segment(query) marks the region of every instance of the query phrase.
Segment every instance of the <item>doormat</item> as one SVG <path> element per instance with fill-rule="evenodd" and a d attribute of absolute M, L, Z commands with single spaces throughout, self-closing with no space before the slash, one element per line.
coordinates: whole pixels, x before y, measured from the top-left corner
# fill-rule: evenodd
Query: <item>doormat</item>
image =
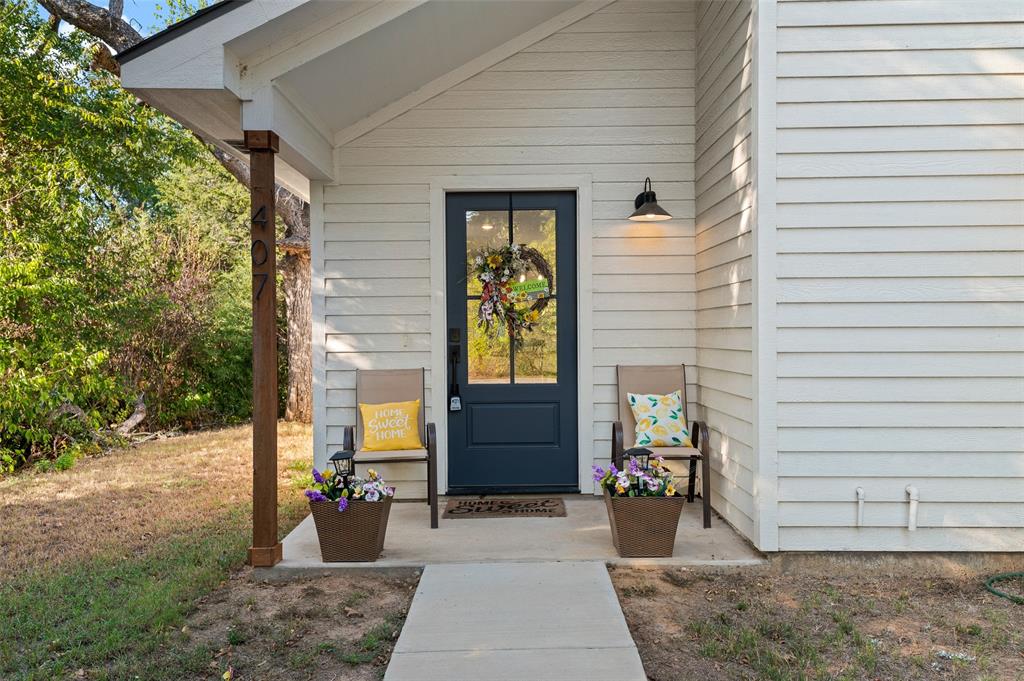
<path fill-rule="evenodd" d="M 442 518 L 447 519 L 474 518 L 537 517 L 566 517 L 564 501 L 558 497 L 539 498 L 465 498 L 448 500 Z"/>

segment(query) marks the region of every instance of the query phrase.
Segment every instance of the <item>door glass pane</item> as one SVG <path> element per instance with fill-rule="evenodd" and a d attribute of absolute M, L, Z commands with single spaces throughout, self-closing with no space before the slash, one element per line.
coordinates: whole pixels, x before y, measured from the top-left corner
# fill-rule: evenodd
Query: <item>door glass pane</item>
<path fill-rule="evenodd" d="M 532 331 L 526 333 L 523 345 L 515 351 L 515 383 L 557 383 L 557 300 L 551 300 L 541 313 L 537 324 Z"/>
<path fill-rule="evenodd" d="M 552 276 L 557 279 L 556 262 L 556 210 L 515 210 L 513 214 L 513 241 L 539 251 L 543 256 L 551 270 Z M 538 272 L 532 271 L 526 274 L 526 278 L 533 279 L 537 277 Z"/>
<path fill-rule="evenodd" d="M 471 296 L 481 294 L 481 284 L 473 275 L 474 259 L 477 253 L 486 248 L 497 248 L 509 243 L 508 211 L 466 211 L 467 271 L 467 294 Z"/>
<path fill-rule="evenodd" d="M 489 333 L 483 328 L 478 326 L 479 299 L 467 300 L 467 333 L 468 377 L 470 383 L 508 384 L 510 380 L 510 355 L 509 340 L 503 329 L 493 330 Z"/>

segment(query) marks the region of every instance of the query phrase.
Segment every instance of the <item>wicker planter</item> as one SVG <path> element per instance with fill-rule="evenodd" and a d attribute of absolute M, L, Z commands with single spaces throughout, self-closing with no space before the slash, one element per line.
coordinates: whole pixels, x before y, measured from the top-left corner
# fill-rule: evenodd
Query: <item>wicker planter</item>
<path fill-rule="evenodd" d="M 311 513 L 313 517 L 324 562 L 361 562 L 376 561 L 383 548 L 392 498 L 387 496 L 383 502 L 351 501 L 345 511 L 339 512 L 337 502 L 309 502 Z"/>
<path fill-rule="evenodd" d="M 672 557 L 674 543 L 679 520 L 685 499 L 683 496 L 665 497 L 613 497 L 605 489 L 604 496 L 612 533 L 613 542 L 620 557 Z"/>

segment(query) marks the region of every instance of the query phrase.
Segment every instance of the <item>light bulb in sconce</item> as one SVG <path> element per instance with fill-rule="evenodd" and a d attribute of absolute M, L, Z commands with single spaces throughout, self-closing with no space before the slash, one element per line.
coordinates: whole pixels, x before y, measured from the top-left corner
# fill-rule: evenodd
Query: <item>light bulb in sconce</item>
<path fill-rule="evenodd" d="M 485 222 L 485 223 L 481 225 L 481 229 L 485 231 L 489 231 L 493 229 L 494 225 L 488 222 Z"/>

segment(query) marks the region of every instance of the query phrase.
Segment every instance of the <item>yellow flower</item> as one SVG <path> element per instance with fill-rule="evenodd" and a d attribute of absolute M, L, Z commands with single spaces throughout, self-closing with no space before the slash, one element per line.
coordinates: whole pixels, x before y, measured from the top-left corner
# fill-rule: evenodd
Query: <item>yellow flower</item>
<path fill-rule="evenodd" d="M 500 266 L 502 262 L 502 258 L 498 255 L 492 255 L 487 258 L 487 263 L 492 269 L 496 269 Z"/>
<path fill-rule="evenodd" d="M 322 475 L 325 479 L 329 478 L 335 474 L 335 471 L 329 469 L 325 471 Z"/>
<path fill-rule="evenodd" d="M 669 496 L 675 496 L 675 489 L 673 485 L 669 484 L 666 489 L 666 495 Z"/>
<path fill-rule="evenodd" d="M 370 468 L 367 472 L 368 475 L 371 480 L 376 480 L 378 476 L 377 470 Z"/>
<path fill-rule="evenodd" d="M 625 489 L 622 485 L 618 484 L 616 486 L 616 492 L 620 494 L 624 494 L 625 493 Z"/>
<path fill-rule="evenodd" d="M 650 461 L 650 465 L 654 468 L 658 468 L 662 465 L 660 460 L 659 459 L 655 459 Z"/>
<path fill-rule="evenodd" d="M 536 322 L 539 318 L 539 311 L 533 310 L 527 314 L 527 320 L 531 322 Z"/>

